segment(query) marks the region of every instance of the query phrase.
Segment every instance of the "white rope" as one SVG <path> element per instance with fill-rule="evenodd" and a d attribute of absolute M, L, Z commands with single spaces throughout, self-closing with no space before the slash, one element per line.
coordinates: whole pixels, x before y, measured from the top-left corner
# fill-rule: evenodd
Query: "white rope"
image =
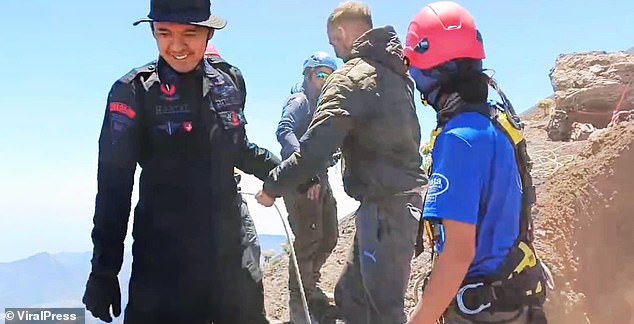
<path fill-rule="evenodd" d="M 574 160 L 574 155 L 561 155 L 556 152 L 561 149 L 572 144 L 568 143 L 552 149 L 541 149 L 530 152 L 531 159 L 533 160 L 533 169 L 531 173 L 536 176 L 549 177 L 558 171 L 558 170 Z"/>
<path fill-rule="evenodd" d="M 299 269 L 298 262 L 296 257 L 295 250 L 291 241 L 290 234 L 284 218 L 278 206 L 274 202 L 274 206 L 279 216 L 284 228 L 289 246 L 291 254 L 291 259 L 295 268 L 295 272 L 300 291 L 301 299 L 305 317 L 308 324 L 312 324 L 311 317 L 309 310 L 301 276 Z M 247 192 L 241 192 L 241 194 L 252 196 L 256 198 L 256 194 Z"/>

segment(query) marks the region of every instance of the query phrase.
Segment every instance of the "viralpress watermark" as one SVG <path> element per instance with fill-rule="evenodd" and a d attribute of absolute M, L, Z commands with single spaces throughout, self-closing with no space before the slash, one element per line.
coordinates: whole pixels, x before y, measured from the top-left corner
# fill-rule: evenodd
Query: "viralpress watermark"
<path fill-rule="evenodd" d="M 4 319 L 6 324 L 42 324 L 85 324 L 85 308 L 5 308 L 2 316 Z"/>

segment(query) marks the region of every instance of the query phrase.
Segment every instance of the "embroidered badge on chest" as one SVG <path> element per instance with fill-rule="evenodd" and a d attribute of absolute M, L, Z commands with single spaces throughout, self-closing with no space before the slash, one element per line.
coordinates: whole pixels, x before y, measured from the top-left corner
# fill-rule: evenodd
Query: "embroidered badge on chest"
<path fill-rule="evenodd" d="M 184 132 L 190 133 L 193 129 L 192 123 L 189 121 L 187 121 L 183 123 L 183 129 L 186 131 Z"/>
<path fill-rule="evenodd" d="M 240 110 L 240 105 L 241 103 L 239 93 L 237 89 L 233 84 L 233 83 L 227 80 L 222 76 L 213 76 L 211 79 L 213 84 L 212 89 L 212 99 L 213 105 L 216 111 L 221 111 Z"/>
<path fill-rule="evenodd" d="M 162 83 L 160 87 L 162 95 L 161 94 L 161 99 L 162 99 L 169 102 L 178 100 L 180 97 L 177 93 L 177 91 L 175 85 L 168 83 Z"/>

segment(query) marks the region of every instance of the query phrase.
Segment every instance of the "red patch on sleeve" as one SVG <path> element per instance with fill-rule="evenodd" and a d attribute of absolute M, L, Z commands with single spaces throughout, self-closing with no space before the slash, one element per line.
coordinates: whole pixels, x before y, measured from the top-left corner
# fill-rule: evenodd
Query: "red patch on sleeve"
<path fill-rule="evenodd" d="M 119 102 L 111 102 L 109 106 L 109 110 L 111 113 L 114 112 L 122 114 L 126 116 L 131 119 L 134 119 L 136 115 L 136 112 L 130 107 L 126 104 Z"/>

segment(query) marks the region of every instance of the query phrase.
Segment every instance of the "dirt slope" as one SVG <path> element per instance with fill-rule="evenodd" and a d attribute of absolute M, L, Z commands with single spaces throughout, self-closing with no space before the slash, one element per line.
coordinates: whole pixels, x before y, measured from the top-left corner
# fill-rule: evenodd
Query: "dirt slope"
<path fill-rule="evenodd" d="M 551 295 L 548 311 L 554 323 L 633 323 L 634 291 L 634 214 L 634 152 L 631 148 L 634 140 L 634 125 L 630 123 L 617 126 L 590 139 L 576 158 L 550 177 L 544 186 L 539 188 L 537 208 L 538 247 L 542 252 L 542 257 L 549 262 L 556 277 L 557 287 Z"/>
<path fill-rule="evenodd" d="M 551 323 L 634 323 L 633 311 L 634 306 L 634 153 L 631 148 L 634 137 L 634 123 L 621 124 L 613 128 L 598 131 L 588 140 L 576 142 L 554 142 L 547 140 L 545 129 L 548 117 L 542 116 L 540 111 L 534 110 L 522 119 L 528 124 L 525 132 L 531 157 L 535 163 L 533 173 L 538 192 L 538 201 L 534 209 L 537 241 L 536 245 L 541 257 L 549 264 L 555 277 L 555 290 L 550 292 L 547 308 Z M 271 319 L 287 320 L 287 267 L 288 263 L 285 259 L 278 263 L 267 267 L 265 271 L 265 288 L 267 312 Z M 346 254 L 351 245 L 354 232 L 354 217 L 348 217 L 340 222 L 340 236 L 338 244 L 322 271 L 322 288 L 332 292 L 342 269 Z M 408 312 L 414 305 L 414 284 L 417 278 L 427 271 L 429 254 L 425 253 L 412 261 L 412 270 L 406 302 Z"/>

